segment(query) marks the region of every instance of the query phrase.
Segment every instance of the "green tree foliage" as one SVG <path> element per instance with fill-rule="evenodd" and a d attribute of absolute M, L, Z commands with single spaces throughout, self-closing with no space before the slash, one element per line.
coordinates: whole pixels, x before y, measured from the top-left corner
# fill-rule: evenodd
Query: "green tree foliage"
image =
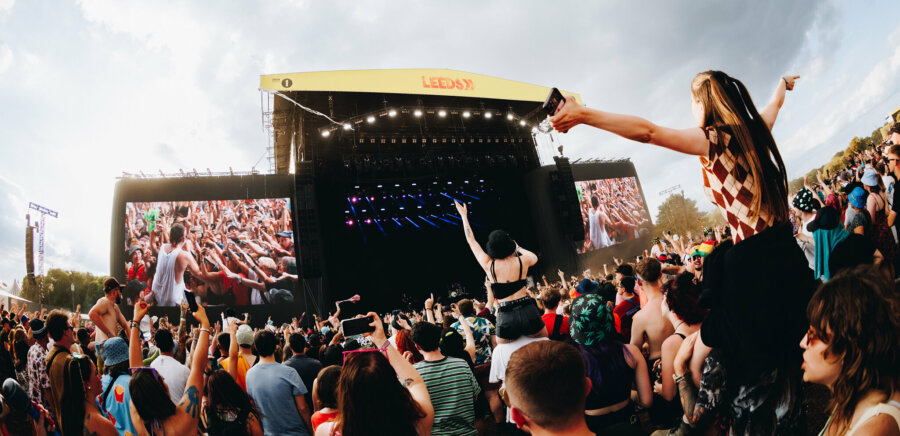
<path fill-rule="evenodd" d="M 49 270 L 44 277 L 36 277 L 36 284 L 31 284 L 29 280 L 23 279 L 21 297 L 30 300 L 35 304 L 44 304 L 52 306 L 57 306 L 74 310 L 75 305 L 81 304 L 83 313 L 92 306 L 99 298 L 103 297 L 103 283 L 106 277 L 99 277 L 88 273 L 54 268 Z M 40 283 L 43 278 L 44 290 L 43 296 L 40 295 Z M 71 289 L 74 284 L 74 293 Z"/>
<path fill-rule="evenodd" d="M 692 199 L 686 198 L 680 193 L 672 194 L 659 206 L 656 223 L 656 229 L 662 232 L 670 231 L 674 234 L 679 234 L 683 235 L 690 231 L 698 235 L 704 226 L 704 222 L 705 214 L 699 211 L 696 201 Z"/>

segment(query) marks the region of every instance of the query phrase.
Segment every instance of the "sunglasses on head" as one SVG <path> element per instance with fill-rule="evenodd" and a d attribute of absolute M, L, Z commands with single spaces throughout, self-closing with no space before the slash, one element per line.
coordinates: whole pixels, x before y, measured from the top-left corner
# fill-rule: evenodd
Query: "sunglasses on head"
<path fill-rule="evenodd" d="M 129 370 L 130 375 L 134 375 L 140 370 L 146 370 L 150 372 L 153 376 L 155 380 L 160 380 L 160 377 L 158 373 L 155 368 L 149 367 L 130 367 Z"/>
<path fill-rule="evenodd" d="M 342 351 L 343 363 L 347 363 L 352 357 L 358 355 L 353 353 L 379 352 L 382 352 L 388 359 L 388 355 L 384 350 L 375 348 L 373 349 L 363 349 L 347 351 Z"/>

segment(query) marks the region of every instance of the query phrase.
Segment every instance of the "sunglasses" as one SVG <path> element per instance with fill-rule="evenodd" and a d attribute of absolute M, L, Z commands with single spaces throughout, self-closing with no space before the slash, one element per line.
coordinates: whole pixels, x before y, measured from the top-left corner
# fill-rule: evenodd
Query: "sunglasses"
<path fill-rule="evenodd" d="M 159 381 L 161 378 L 157 371 L 154 368 L 150 367 L 130 367 L 129 370 L 130 375 L 134 375 L 140 370 L 146 370 L 150 372 L 153 376 L 155 380 Z"/>
<path fill-rule="evenodd" d="M 694 261 L 702 259 L 702 256 L 696 255 L 691 258 Z"/>

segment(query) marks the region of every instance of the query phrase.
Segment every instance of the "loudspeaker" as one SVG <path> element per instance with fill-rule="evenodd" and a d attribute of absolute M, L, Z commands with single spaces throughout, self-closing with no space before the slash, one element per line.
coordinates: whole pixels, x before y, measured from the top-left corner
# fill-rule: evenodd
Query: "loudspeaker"
<path fill-rule="evenodd" d="M 318 220 L 318 210 L 315 192 L 315 187 L 313 183 L 314 169 L 310 162 L 300 162 L 295 164 L 297 169 L 295 173 L 295 196 L 294 200 L 295 226 L 297 230 L 297 236 L 295 242 L 299 248 L 296 252 L 300 266 L 301 275 L 306 279 L 313 278 L 320 278 L 323 274 L 321 261 L 322 257 L 322 245 Z"/>
<path fill-rule="evenodd" d="M 554 188 L 554 202 L 560 219 L 560 223 L 564 234 L 571 236 L 572 240 L 576 242 L 585 240 L 584 227 L 576 190 L 574 178 L 569 160 L 565 157 L 557 156 L 553 156 L 557 169 L 550 173 L 551 181 Z"/>
<path fill-rule="evenodd" d="M 33 285 L 35 284 L 34 267 L 33 242 L 34 226 L 27 226 L 26 229 L 25 240 L 25 244 L 26 268 L 27 278 Z"/>

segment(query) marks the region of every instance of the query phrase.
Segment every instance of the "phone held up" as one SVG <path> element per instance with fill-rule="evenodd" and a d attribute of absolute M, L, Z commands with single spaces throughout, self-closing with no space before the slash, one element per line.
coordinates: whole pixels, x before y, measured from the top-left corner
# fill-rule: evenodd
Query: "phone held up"
<path fill-rule="evenodd" d="M 376 328 L 370 324 L 374 322 L 374 318 L 369 316 L 364 317 L 344 319 L 341 323 L 341 327 L 344 337 L 357 336 L 366 333 L 372 333 Z"/>
<path fill-rule="evenodd" d="M 191 291 L 185 290 L 184 292 L 184 296 L 188 304 L 189 308 L 189 310 L 193 313 L 197 311 L 198 310 L 198 306 L 193 292 Z"/>
<path fill-rule="evenodd" d="M 562 94 L 558 89 L 554 87 L 551 90 L 547 98 L 542 107 L 543 110 L 550 116 L 554 116 L 559 108 L 564 104 L 565 100 Z"/>

